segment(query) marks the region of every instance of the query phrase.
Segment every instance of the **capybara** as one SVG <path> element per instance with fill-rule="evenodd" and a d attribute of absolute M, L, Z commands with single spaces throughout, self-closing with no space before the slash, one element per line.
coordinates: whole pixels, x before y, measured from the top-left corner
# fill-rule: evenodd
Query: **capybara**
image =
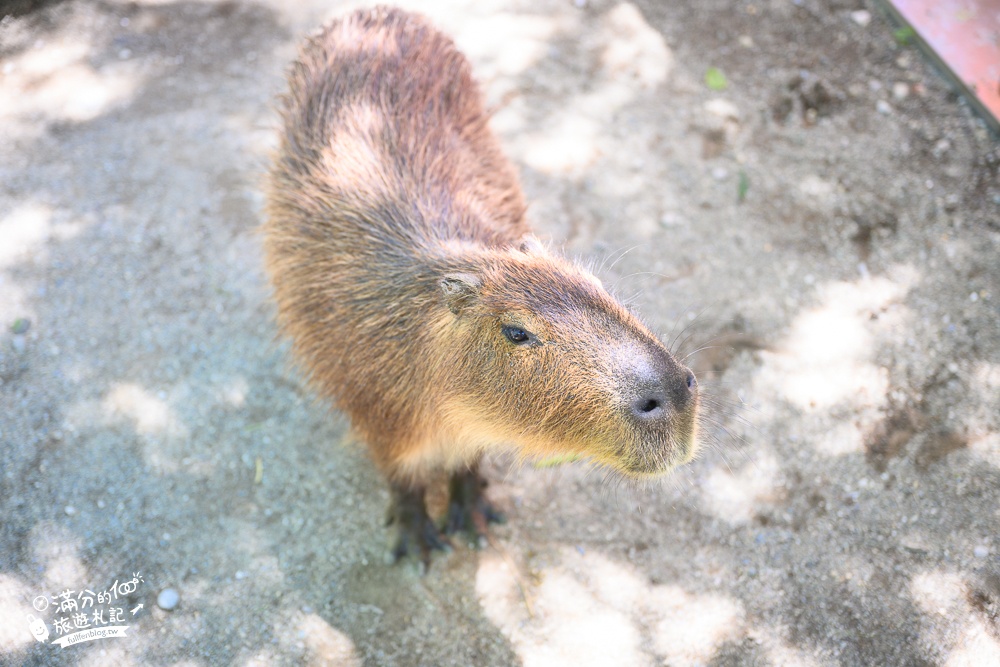
<path fill-rule="evenodd" d="M 450 40 L 420 16 L 394 9 L 363 9 L 333 23 L 305 43 L 290 72 L 288 92 L 282 99 L 283 130 L 268 180 L 264 247 L 282 332 L 291 339 L 293 354 L 315 390 L 345 412 L 392 489 L 390 517 L 397 525 L 394 559 L 416 548 L 424 562 L 447 541 L 425 509 L 424 496 L 430 477 L 444 469 L 452 475 L 445 532 L 465 529 L 484 536 L 487 523 L 500 516 L 485 499 L 478 464 L 484 452 L 506 447 L 525 457 L 581 456 L 633 478 L 663 474 L 694 456 L 699 395 L 695 376 L 587 270 L 550 251 L 530 233 L 518 176 L 493 135 L 469 63 Z"/>

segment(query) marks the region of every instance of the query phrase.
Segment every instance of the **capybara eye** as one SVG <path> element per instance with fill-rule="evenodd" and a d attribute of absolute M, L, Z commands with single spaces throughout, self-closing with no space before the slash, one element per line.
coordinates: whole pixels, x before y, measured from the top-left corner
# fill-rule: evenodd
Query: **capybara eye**
<path fill-rule="evenodd" d="M 502 330 L 506 338 L 511 342 L 518 345 L 522 345 L 529 342 L 532 338 L 532 335 L 528 332 L 518 327 L 510 326 L 504 326 Z"/>

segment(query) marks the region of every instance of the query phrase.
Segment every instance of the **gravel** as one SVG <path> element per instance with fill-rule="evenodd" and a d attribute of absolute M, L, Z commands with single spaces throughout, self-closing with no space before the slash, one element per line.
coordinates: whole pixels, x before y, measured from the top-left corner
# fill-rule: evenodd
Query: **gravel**
<path fill-rule="evenodd" d="M 702 456 L 666 480 L 631 486 L 579 462 L 540 470 L 497 455 L 487 466 L 491 498 L 510 518 L 482 551 L 459 545 L 420 576 L 415 562 L 385 566 L 387 489 L 342 417 L 313 398 L 277 340 L 255 229 L 262 217 L 260 178 L 275 142 L 274 101 L 298 41 L 344 5 L 325 1 L 90 3 L 64 0 L 0 23 L 0 452 L 0 664 L 395 665 L 821 665 L 1000 664 L 1000 365 L 1000 188 L 998 143 L 913 48 L 896 43 L 892 26 L 872 4 L 816 1 L 752 3 L 410 1 L 457 38 L 483 84 L 494 127 L 521 172 L 533 222 L 542 237 L 596 268 L 601 278 L 686 356 L 705 390 Z M 124 611 L 128 635 L 55 647 L 58 594 L 99 594 L 124 581 L 137 582 L 123 601 L 94 605 Z M 49 643 L 36 642 L 24 620 L 28 612 L 47 622 Z M 712 67 L 726 73 L 726 90 L 708 90 L 703 75 Z M 43 613 L 31 606 L 40 594 L 51 603 Z"/>

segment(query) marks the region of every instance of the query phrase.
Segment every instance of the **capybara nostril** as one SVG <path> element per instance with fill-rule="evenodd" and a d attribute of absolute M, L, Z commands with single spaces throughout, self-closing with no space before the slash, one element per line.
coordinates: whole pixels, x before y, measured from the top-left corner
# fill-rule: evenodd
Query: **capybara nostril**
<path fill-rule="evenodd" d="M 632 401 L 631 406 L 632 415 L 636 418 L 642 421 L 650 421 L 661 417 L 667 415 L 667 397 L 664 391 L 648 391 L 640 394 L 637 398 Z"/>

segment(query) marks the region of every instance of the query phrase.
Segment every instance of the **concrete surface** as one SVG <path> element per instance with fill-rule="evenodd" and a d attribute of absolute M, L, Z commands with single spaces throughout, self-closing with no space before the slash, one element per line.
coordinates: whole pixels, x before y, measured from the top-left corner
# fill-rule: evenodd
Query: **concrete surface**
<path fill-rule="evenodd" d="M 461 546 L 420 578 L 413 563 L 385 566 L 387 489 L 338 416 L 308 394 L 275 336 L 255 228 L 261 218 L 260 178 L 275 140 L 274 98 L 301 37 L 345 8 L 337 2 L 63 1 L 2 20 L 0 37 L 0 663 L 12 665 L 1000 665 L 1000 150 L 996 142 L 875 8 L 856 0 L 667 3 L 563 0 L 410 2 L 451 33 L 469 56 L 496 112 L 493 124 L 520 170 L 538 232 L 588 263 L 683 354 L 708 346 L 692 358 L 708 394 L 702 458 L 666 480 L 634 488 L 580 463 L 549 469 L 512 466 L 501 456 L 488 465 L 492 496 L 511 518 L 481 553 Z M 111 617 L 128 632 L 63 648 L 51 642 L 85 627 L 111 627 Z M 156 605 L 166 588 L 180 596 L 172 611 Z M 28 615 L 44 622 L 45 643 L 33 639 Z"/>

